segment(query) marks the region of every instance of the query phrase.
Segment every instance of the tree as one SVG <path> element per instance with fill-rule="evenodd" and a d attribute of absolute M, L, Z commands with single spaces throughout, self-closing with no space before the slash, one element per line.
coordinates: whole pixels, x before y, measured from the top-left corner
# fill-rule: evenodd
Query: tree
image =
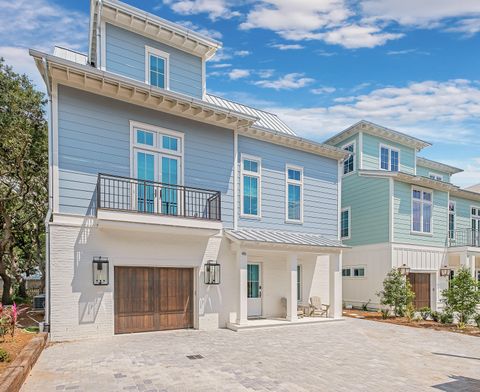
<path fill-rule="evenodd" d="M 38 233 L 37 238 L 32 239 L 38 243 L 34 246 L 25 246 L 25 237 L 44 228 L 38 225 L 46 214 L 48 194 L 48 134 L 44 108 L 46 103 L 43 93 L 36 91 L 26 75 L 18 75 L 9 67 L 4 64 L 4 60 L 0 58 L 0 276 L 4 282 L 2 297 L 2 303 L 11 303 L 10 291 L 13 281 L 18 279 L 25 270 L 25 257 L 30 257 L 29 252 L 38 252 L 37 246 L 41 246 L 37 240 L 45 237 L 42 233 Z"/>
<path fill-rule="evenodd" d="M 442 291 L 443 299 L 445 303 L 447 312 L 457 314 L 459 322 L 463 325 L 467 323 L 476 313 L 476 308 L 480 303 L 480 285 L 471 274 L 469 270 L 465 268 L 461 268 L 450 282 L 449 288 Z"/>
<path fill-rule="evenodd" d="M 393 309 L 395 316 L 403 316 L 408 305 L 411 304 L 415 296 L 414 292 L 412 291 L 410 282 L 396 269 L 392 269 L 387 275 L 383 282 L 383 290 L 376 294 L 380 297 L 381 305 L 388 305 Z"/>

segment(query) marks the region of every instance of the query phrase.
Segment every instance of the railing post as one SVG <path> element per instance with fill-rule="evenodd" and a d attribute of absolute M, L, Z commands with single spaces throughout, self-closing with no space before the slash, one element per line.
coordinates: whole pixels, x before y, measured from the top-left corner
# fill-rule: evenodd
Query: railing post
<path fill-rule="evenodd" d="M 101 183 L 101 175 L 102 174 L 98 173 L 97 178 L 97 185 L 96 189 L 97 193 L 96 197 L 97 203 L 96 208 L 96 212 L 98 212 L 98 209 L 101 208 L 100 203 L 101 197 L 100 199 L 101 186 L 100 181 Z"/>

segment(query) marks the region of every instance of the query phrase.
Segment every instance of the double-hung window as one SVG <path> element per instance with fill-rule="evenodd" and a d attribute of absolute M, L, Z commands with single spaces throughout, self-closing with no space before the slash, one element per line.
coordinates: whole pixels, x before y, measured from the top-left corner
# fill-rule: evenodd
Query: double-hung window
<path fill-rule="evenodd" d="M 145 64 L 146 64 L 145 71 L 145 77 L 146 83 L 159 88 L 165 89 L 169 89 L 169 54 L 154 48 L 146 46 L 145 51 L 146 55 Z"/>
<path fill-rule="evenodd" d="M 345 150 L 351 153 L 351 154 L 343 163 L 343 174 L 345 175 L 354 171 L 355 169 L 355 144 L 354 142 L 341 147 Z"/>
<path fill-rule="evenodd" d="M 455 223 L 456 207 L 456 203 L 453 201 L 449 201 L 449 237 L 450 239 L 454 239 L 455 229 Z"/>
<path fill-rule="evenodd" d="M 256 218 L 260 217 L 261 202 L 260 198 L 261 190 L 261 159 L 256 157 L 242 155 L 241 170 L 242 174 L 241 191 L 242 194 L 241 211 L 242 216 Z"/>
<path fill-rule="evenodd" d="M 340 224 L 341 238 L 344 239 L 348 239 L 350 238 L 351 228 L 351 209 L 352 208 L 348 207 L 347 208 L 343 208 L 341 211 Z"/>
<path fill-rule="evenodd" d="M 429 178 L 437 181 L 443 181 L 443 177 L 442 175 L 430 172 L 429 174 Z"/>
<path fill-rule="evenodd" d="M 412 188 L 412 232 L 419 233 L 432 234 L 432 219 L 433 199 L 433 195 L 432 191 L 419 188 Z"/>
<path fill-rule="evenodd" d="M 381 145 L 380 148 L 380 169 L 395 172 L 399 172 L 400 162 L 400 154 L 398 150 L 389 146 Z"/>
<path fill-rule="evenodd" d="M 287 205 L 286 218 L 287 222 L 294 222 L 301 223 L 303 219 L 303 168 L 295 166 L 287 165 L 286 168 L 286 197 Z"/>

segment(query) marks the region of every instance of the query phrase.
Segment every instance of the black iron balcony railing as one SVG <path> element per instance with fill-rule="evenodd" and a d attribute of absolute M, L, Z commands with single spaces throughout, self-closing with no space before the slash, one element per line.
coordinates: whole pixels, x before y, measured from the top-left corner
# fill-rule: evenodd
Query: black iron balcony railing
<path fill-rule="evenodd" d="M 449 231 L 449 235 L 448 242 L 451 247 L 457 246 L 461 246 L 480 247 L 480 230 L 468 229 L 459 229 L 457 230 L 453 230 Z"/>
<path fill-rule="evenodd" d="M 99 174 L 97 182 L 97 208 L 100 209 L 163 215 L 219 221 L 221 220 L 221 192 L 198 188 L 169 184 L 105 174 Z"/>

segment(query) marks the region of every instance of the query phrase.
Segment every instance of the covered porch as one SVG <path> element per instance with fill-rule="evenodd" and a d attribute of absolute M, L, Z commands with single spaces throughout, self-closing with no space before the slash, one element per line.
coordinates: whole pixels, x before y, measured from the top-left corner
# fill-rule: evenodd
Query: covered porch
<path fill-rule="evenodd" d="M 459 269 L 463 267 L 468 269 L 471 273 L 473 277 L 480 281 L 480 247 L 453 247 L 448 249 L 448 266 L 454 271 Z"/>
<path fill-rule="evenodd" d="M 284 326 L 311 323 L 319 323 L 342 319 L 342 251 L 343 247 L 339 241 L 327 239 L 318 235 L 249 229 L 227 231 L 226 235 L 231 241 L 231 245 L 236 257 L 236 275 L 234 283 L 237 289 L 236 304 L 236 312 L 232 312 L 227 327 L 235 331 L 254 328 Z"/>

